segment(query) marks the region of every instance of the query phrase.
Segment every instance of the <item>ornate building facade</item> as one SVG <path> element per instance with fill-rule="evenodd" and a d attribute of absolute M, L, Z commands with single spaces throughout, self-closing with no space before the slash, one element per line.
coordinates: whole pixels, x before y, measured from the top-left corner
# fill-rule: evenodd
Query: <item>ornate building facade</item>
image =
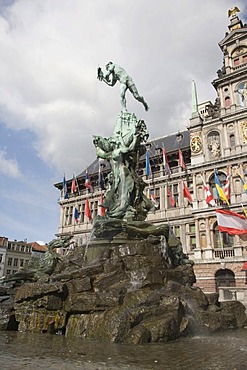
<path fill-rule="evenodd" d="M 215 183 L 215 171 L 223 188 L 229 180 L 230 189 L 229 208 L 232 212 L 243 213 L 242 206 L 247 208 L 247 196 L 242 182 L 247 182 L 247 28 L 234 12 L 230 20 L 229 31 L 219 45 L 223 55 L 223 67 L 217 71 L 217 77 L 212 83 L 216 91 L 215 104 L 209 101 L 198 104 L 195 83 L 192 86 L 192 115 L 186 130 L 150 141 L 147 145 L 153 176 L 149 179 L 145 174 L 145 156 L 140 158 L 138 171 L 147 184 L 146 193 L 154 195 L 160 206 L 154 214 L 149 214 L 148 220 L 156 224 L 169 223 L 172 232 L 181 240 L 184 250 L 195 263 L 194 269 L 198 285 L 206 292 L 213 292 L 227 286 L 220 293 L 224 295 L 244 294 L 247 301 L 247 279 L 244 263 L 247 259 L 247 235 L 239 236 L 219 232 L 217 222 L 215 209 L 227 206 L 217 198 Z M 99 168 L 107 185 L 108 163 L 96 160 L 86 169 L 95 192 L 89 193 L 85 186 L 86 170 L 76 178 L 76 188 L 72 185 L 73 179 L 67 181 L 68 200 L 64 198 L 63 183 L 54 184 L 61 191 L 60 206 L 60 222 L 58 235 L 73 234 L 76 245 L 83 245 L 89 240 L 92 222 L 88 220 L 87 199 L 93 219 L 98 215 L 101 190 L 98 179 Z M 207 204 L 205 198 L 204 184 L 207 185 L 217 205 L 213 207 Z M 164 147 L 166 152 L 170 170 L 168 175 L 164 165 Z M 184 184 L 192 196 L 191 203 L 185 195 Z M 183 164 L 179 158 L 179 151 L 182 155 Z M 74 209 L 78 215 L 74 220 Z"/>

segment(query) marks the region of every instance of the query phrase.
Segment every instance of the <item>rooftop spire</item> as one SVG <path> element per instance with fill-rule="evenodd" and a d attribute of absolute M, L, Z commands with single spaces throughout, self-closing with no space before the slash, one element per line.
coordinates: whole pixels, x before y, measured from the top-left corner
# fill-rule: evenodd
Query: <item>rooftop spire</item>
<path fill-rule="evenodd" d="M 198 102 L 197 97 L 196 84 L 194 80 L 192 82 L 192 111 L 191 118 L 195 118 L 199 116 L 198 109 Z"/>
<path fill-rule="evenodd" d="M 228 10 L 228 17 L 230 18 L 230 22 L 231 22 L 229 26 L 228 27 L 231 32 L 235 30 L 243 27 L 242 21 L 238 18 L 237 13 L 240 12 L 239 8 L 235 6 Z"/>

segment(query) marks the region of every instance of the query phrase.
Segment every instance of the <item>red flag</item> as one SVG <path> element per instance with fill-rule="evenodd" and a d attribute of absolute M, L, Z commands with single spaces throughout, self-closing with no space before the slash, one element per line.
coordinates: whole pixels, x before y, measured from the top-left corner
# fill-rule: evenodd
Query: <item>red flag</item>
<path fill-rule="evenodd" d="M 226 181 L 224 188 L 224 191 L 227 199 L 229 200 L 230 198 L 230 175 L 228 170 Z"/>
<path fill-rule="evenodd" d="M 163 161 L 165 172 L 168 175 L 172 174 L 171 173 L 171 172 L 168 161 L 167 154 L 165 148 L 163 148 Z"/>
<path fill-rule="evenodd" d="M 182 152 L 179 148 L 178 150 L 179 157 L 178 162 L 178 166 L 183 167 L 181 168 L 185 169 L 187 168 L 184 161 L 183 157 Z"/>
<path fill-rule="evenodd" d="M 102 206 L 103 202 L 103 193 L 101 192 L 100 198 L 98 206 L 98 215 L 103 217 L 104 215 L 105 217 L 105 208 Z"/>
<path fill-rule="evenodd" d="M 88 199 L 86 196 L 85 209 L 85 216 L 89 219 L 87 220 L 92 221 L 91 211 L 90 208 Z"/>
<path fill-rule="evenodd" d="M 223 232 L 227 232 L 229 234 L 236 235 L 247 234 L 247 221 L 244 216 L 228 210 L 218 209 L 216 209 L 216 213 L 219 231 Z"/>
<path fill-rule="evenodd" d="M 185 197 L 190 201 L 188 202 L 192 203 L 192 197 L 186 185 L 185 185 L 184 181 L 182 181 L 183 191 L 184 198 Z"/>
<path fill-rule="evenodd" d="M 77 185 L 75 176 L 73 173 L 73 178 L 71 186 L 71 193 L 75 193 L 77 190 Z"/>
<path fill-rule="evenodd" d="M 154 194 L 154 191 L 149 189 L 149 195 L 150 199 L 152 202 L 155 208 L 158 208 L 159 207 L 159 203 L 156 198 Z"/>
<path fill-rule="evenodd" d="M 203 184 L 205 193 L 205 197 L 206 203 L 212 206 L 216 206 L 216 203 L 211 193 L 202 176 L 201 177 Z"/>
<path fill-rule="evenodd" d="M 169 198 L 171 206 L 174 207 L 175 207 L 175 201 L 173 197 L 169 187 L 167 189 L 167 194 Z"/>

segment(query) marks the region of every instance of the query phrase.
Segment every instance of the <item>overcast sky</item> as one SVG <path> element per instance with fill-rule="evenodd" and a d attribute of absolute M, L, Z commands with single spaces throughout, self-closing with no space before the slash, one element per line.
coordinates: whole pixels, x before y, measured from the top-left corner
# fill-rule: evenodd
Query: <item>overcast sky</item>
<path fill-rule="evenodd" d="M 214 102 L 216 94 L 210 82 L 217 77 L 216 71 L 222 67 L 222 54 L 218 45 L 228 30 L 229 20 L 227 16 L 228 9 L 235 5 L 241 10 L 240 17 L 245 24 L 247 9 L 246 1 L 212 0 L 174 0 L 169 2 L 162 0 L 47 0 L 0 0 L 0 212 L 0 235 L 13 239 L 33 241 L 39 240 L 50 241 L 58 231 L 59 219 L 58 191 L 52 184 L 62 181 L 63 173 L 70 179 L 73 173 L 80 174 L 96 157 L 91 135 L 111 136 L 117 116 L 120 112 L 119 86 L 109 87 L 95 78 L 98 66 L 104 67 L 109 60 L 123 66 L 132 77 L 140 93 L 144 96 L 150 107 L 146 113 L 142 105 L 127 92 L 127 108 L 147 123 L 151 139 L 184 129 L 188 126 L 191 110 L 191 80 L 196 80 L 199 103 L 210 99 Z"/>

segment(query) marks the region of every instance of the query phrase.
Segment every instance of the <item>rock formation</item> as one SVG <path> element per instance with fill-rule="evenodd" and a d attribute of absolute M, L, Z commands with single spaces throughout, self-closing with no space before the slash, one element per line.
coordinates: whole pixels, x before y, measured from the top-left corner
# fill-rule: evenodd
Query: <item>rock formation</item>
<path fill-rule="evenodd" d="M 137 241 L 131 240 L 128 243 L 105 247 L 96 258 L 88 262 L 84 261 L 84 251 L 81 247 L 69 252 L 57 265 L 54 273 L 42 281 L 42 278 L 36 282 L 26 282 L 18 288 L 15 294 L 12 310 L 12 327 L 15 317 L 17 329 L 21 331 L 60 333 L 71 336 L 102 340 L 119 343 L 133 343 L 164 342 L 173 340 L 190 333 L 208 333 L 226 329 L 243 327 L 246 323 L 245 307 L 239 302 L 230 302 L 218 303 L 217 294 L 206 297 L 199 287 L 193 287 L 195 277 L 192 266 L 184 263 L 173 268 L 162 253 L 160 245 L 151 244 L 148 240 Z M 10 320 L 6 318 L 6 329 Z"/>

